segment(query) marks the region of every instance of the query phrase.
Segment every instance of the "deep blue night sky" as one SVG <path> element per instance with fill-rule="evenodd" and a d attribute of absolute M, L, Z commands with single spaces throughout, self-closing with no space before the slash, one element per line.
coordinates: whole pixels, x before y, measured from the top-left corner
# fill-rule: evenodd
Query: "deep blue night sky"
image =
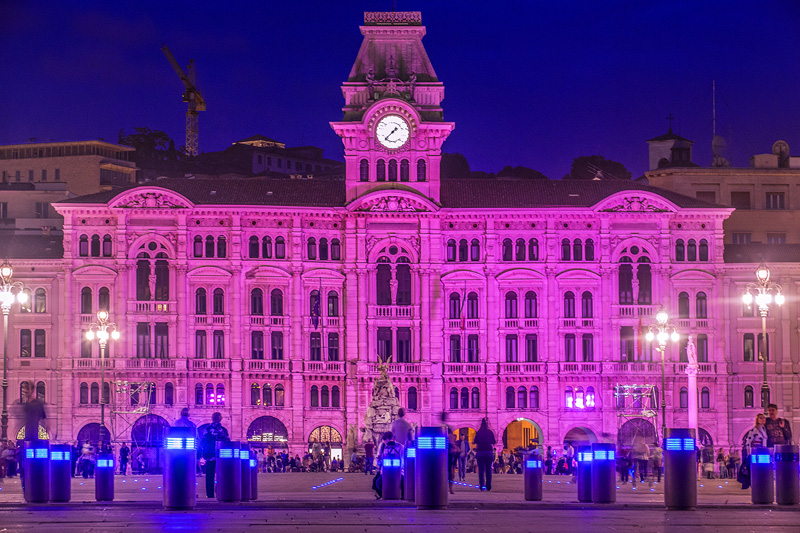
<path fill-rule="evenodd" d="M 496 171 L 506 165 L 530 166 L 555 179 L 567 173 L 573 157 L 596 154 L 623 162 L 637 177 L 647 169 L 646 139 L 666 133 L 668 113 L 676 115 L 675 132 L 695 141 L 695 162 L 710 165 L 712 79 L 717 81 L 718 132 L 727 137 L 734 166 L 746 166 L 752 154 L 769 152 L 775 139 L 786 139 L 795 155 L 800 155 L 800 3 L 792 0 L 766 2 L 736 1 L 501 1 L 397 1 L 397 10 L 421 10 L 428 34 L 423 41 L 440 79 L 446 85 L 445 119 L 457 123 L 444 151 L 465 153 L 474 170 Z M 3 2 L 0 20 L 0 69 L 4 80 L 0 105 L 0 144 L 42 140 L 117 139 L 118 130 L 142 126 L 163 130 L 183 145 L 185 104 L 180 99 L 182 85 L 159 49 L 166 41 L 182 65 L 191 57 L 197 62 L 198 84 L 209 106 L 200 116 L 200 150 L 221 150 L 236 140 L 260 133 L 293 145 L 314 144 L 323 147 L 328 157 L 341 158 L 341 144 L 327 123 L 340 119 L 343 101 L 339 87 L 349 73 L 362 38 L 358 29 L 365 10 L 391 10 L 391 1 L 187 2 L 132 2 Z"/>

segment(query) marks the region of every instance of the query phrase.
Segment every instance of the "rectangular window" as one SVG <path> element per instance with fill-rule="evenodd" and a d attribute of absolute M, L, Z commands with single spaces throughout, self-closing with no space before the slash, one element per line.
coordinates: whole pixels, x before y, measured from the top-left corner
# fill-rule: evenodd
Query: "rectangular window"
<path fill-rule="evenodd" d="M 34 357 L 40 358 L 44 358 L 46 355 L 46 335 L 45 330 L 41 329 L 36 329 L 34 332 Z"/>
<path fill-rule="evenodd" d="M 704 363 L 708 362 L 708 336 L 705 334 L 697 334 L 697 359 L 699 363 Z"/>
<path fill-rule="evenodd" d="M 411 329 L 406 327 L 397 329 L 397 354 L 396 361 L 400 363 L 411 363 Z M 337 343 L 338 341 L 338 335 L 337 337 Z"/>
<path fill-rule="evenodd" d="M 770 210 L 781 210 L 785 209 L 785 194 L 782 192 L 766 192 L 766 198 L 765 209 Z"/>
<path fill-rule="evenodd" d="M 711 203 L 716 203 L 716 191 L 696 191 L 696 198 L 699 200 Z"/>
<path fill-rule="evenodd" d="M 750 192 L 742 191 L 735 192 L 731 192 L 731 206 L 737 209 L 751 209 Z"/>
<path fill-rule="evenodd" d="M 506 362 L 518 362 L 518 340 L 517 335 L 506 335 L 505 344 L 505 348 Z"/>
<path fill-rule="evenodd" d="M 15 181 L 17 182 L 21 182 L 21 171 L 17 170 L 16 172 L 15 170 Z"/>
<path fill-rule="evenodd" d="M 47 181 L 47 170 L 45 169 L 43 169 L 41 173 L 41 181 Z"/>
<path fill-rule="evenodd" d="M 755 335 L 752 333 L 746 333 L 743 337 L 743 361 L 747 362 L 751 362 L 755 361 Z"/>
<path fill-rule="evenodd" d="M 143 322 L 139 322 L 137 325 L 137 357 L 142 358 L 147 358 L 151 357 L 150 330 L 149 323 Z"/>
<path fill-rule="evenodd" d="M 273 360 L 281 360 L 284 358 L 283 347 L 283 332 L 271 332 L 271 356 Z"/>
<path fill-rule="evenodd" d="M 196 331 L 195 336 L 195 357 L 199 359 L 206 358 L 207 356 L 207 335 L 205 331 Z"/>
<path fill-rule="evenodd" d="M 168 323 L 160 322 L 155 324 L 155 357 L 162 358 L 169 358 L 169 334 Z"/>
<path fill-rule="evenodd" d="M 751 233 L 739 232 L 735 232 L 737 233 L 732 233 L 732 244 L 751 244 Z"/>
<path fill-rule="evenodd" d="M 632 362 L 635 360 L 634 339 L 634 328 L 631 326 L 623 326 L 620 330 L 620 338 L 621 362 Z"/>
<path fill-rule="evenodd" d="M 252 359 L 264 359 L 264 339 L 262 331 L 251 331 L 251 355 Z"/>
<path fill-rule="evenodd" d="M 36 202 L 35 213 L 35 218 L 42 219 L 49 218 L 49 203 L 45 202 Z"/>
<path fill-rule="evenodd" d="M 60 181 L 61 178 L 60 173 L 60 169 L 56 168 L 58 169 L 55 169 L 55 181 Z"/>
<path fill-rule="evenodd" d="M 328 336 L 328 361 L 339 361 L 339 335 L 336 333 L 330 333 Z M 398 329 L 398 362 L 408 362 L 399 358 L 401 345 L 400 336 L 400 332 Z"/>
<path fill-rule="evenodd" d="M 312 333 L 310 337 L 310 361 L 322 361 L 321 335 L 320 333 Z"/>
<path fill-rule="evenodd" d="M 224 332 L 216 329 L 213 333 L 213 347 L 214 351 L 213 355 L 215 359 L 225 359 L 224 338 Z"/>
<path fill-rule="evenodd" d="M 87 330 L 81 330 L 81 339 L 80 337 L 81 345 L 81 358 L 92 358 L 92 345 L 93 345 L 92 341 L 86 338 Z"/>
<path fill-rule="evenodd" d="M 28 173 L 28 180 L 29 182 L 33 182 L 34 180 L 34 170 L 29 170 Z"/>
<path fill-rule="evenodd" d="M 30 358 L 32 353 L 32 337 L 30 329 L 22 329 L 20 332 L 20 357 L 25 358 Z"/>
<path fill-rule="evenodd" d="M 475 363 L 479 361 L 479 338 L 477 334 L 468 335 L 467 342 L 467 362 L 471 363 Z"/>
<path fill-rule="evenodd" d="M 381 361 L 387 361 L 392 354 L 392 332 L 391 328 L 385 327 L 379 327 L 377 331 L 377 340 L 378 356 Z"/>
<path fill-rule="evenodd" d="M 582 337 L 582 358 L 584 362 L 593 362 L 593 334 L 584 334 Z"/>
<path fill-rule="evenodd" d="M 6 202 L 0 202 L 0 219 L 4 220 L 9 218 L 8 217 L 8 203 Z"/>
<path fill-rule="evenodd" d="M 767 244 L 786 244 L 786 233 L 767 233 Z"/>
<path fill-rule="evenodd" d="M 461 339 L 459 335 L 451 335 L 449 345 L 450 362 L 455 363 L 461 362 Z"/>
<path fill-rule="evenodd" d="M 566 334 L 564 338 L 565 360 L 567 362 L 576 362 L 576 339 L 574 334 Z"/>
<path fill-rule="evenodd" d="M 536 334 L 527 334 L 525 338 L 526 345 L 525 346 L 526 358 L 526 362 L 538 362 L 538 338 Z"/>

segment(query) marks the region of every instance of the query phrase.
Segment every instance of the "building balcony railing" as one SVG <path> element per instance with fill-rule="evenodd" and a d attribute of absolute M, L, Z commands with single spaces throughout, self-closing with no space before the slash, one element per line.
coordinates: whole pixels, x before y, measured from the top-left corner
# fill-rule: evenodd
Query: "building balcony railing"
<path fill-rule="evenodd" d="M 444 374 L 469 375 L 485 375 L 485 363 L 444 363 Z"/>
<path fill-rule="evenodd" d="M 516 318 L 504 318 L 506 319 L 502 319 L 502 327 L 507 328 L 517 328 L 519 327 L 520 319 Z"/>
<path fill-rule="evenodd" d="M 709 321 L 707 318 L 697 318 L 693 319 L 678 319 L 678 327 L 682 329 L 689 329 L 694 328 L 703 329 L 707 329 Z"/>
<path fill-rule="evenodd" d="M 334 328 L 338 328 L 340 325 L 341 317 L 335 316 L 322 316 L 324 317 L 319 317 L 317 327 Z M 306 318 L 306 322 L 309 327 L 313 328 L 314 326 L 313 318 L 309 316 Z"/>
<path fill-rule="evenodd" d="M 656 312 L 658 311 L 658 306 L 650 305 L 614 305 L 612 307 L 616 316 L 636 318 L 641 317 L 654 317 Z"/>
<path fill-rule="evenodd" d="M 343 374 L 344 372 L 344 361 L 304 361 L 303 365 L 305 372 L 311 372 Z"/>
<path fill-rule="evenodd" d="M 700 362 L 702 363 L 698 363 L 699 368 L 697 372 L 704 374 L 709 374 L 716 373 L 716 363 Z M 674 372 L 677 374 L 685 374 L 689 363 L 674 363 Z"/>
<path fill-rule="evenodd" d="M 80 358 L 72 360 L 72 368 L 77 370 L 94 369 L 101 369 L 101 359 L 97 358 Z M 115 368 L 115 359 L 105 358 L 102 361 L 106 369 L 111 369 Z"/>
<path fill-rule="evenodd" d="M 391 374 L 398 374 L 417 375 L 420 371 L 420 367 L 419 363 L 390 363 L 388 366 L 388 372 Z M 379 373 L 378 363 L 369 363 L 369 372 L 375 374 Z"/>
<path fill-rule="evenodd" d="M 601 373 L 602 366 L 600 362 L 559 362 L 559 374 L 597 374 Z"/>
<path fill-rule="evenodd" d="M 229 359 L 190 359 L 190 370 L 208 370 L 225 371 L 230 369 Z"/>
<path fill-rule="evenodd" d="M 545 374 L 547 371 L 547 363 L 543 362 L 510 362 L 505 363 L 499 363 L 500 374 L 505 375 L 511 375 L 522 374 L 526 375 L 537 374 Z"/>
<path fill-rule="evenodd" d="M 176 359 L 151 358 L 129 358 L 125 360 L 125 369 L 176 369 Z"/>
<path fill-rule="evenodd" d="M 289 367 L 288 361 L 282 360 L 247 360 L 247 370 L 252 371 L 287 372 Z"/>
<path fill-rule="evenodd" d="M 98 319 L 97 318 L 96 314 L 90 314 L 92 313 L 86 314 L 85 313 L 80 315 L 80 323 L 83 324 L 89 324 L 96 321 Z"/>
<path fill-rule="evenodd" d="M 133 313 L 167 314 L 176 312 L 177 308 L 176 301 L 128 301 L 128 312 Z"/>
<path fill-rule="evenodd" d="M 381 305 L 370 306 L 370 316 L 381 318 L 414 318 L 415 314 L 414 310 L 414 306 L 394 305 L 385 306 Z"/>

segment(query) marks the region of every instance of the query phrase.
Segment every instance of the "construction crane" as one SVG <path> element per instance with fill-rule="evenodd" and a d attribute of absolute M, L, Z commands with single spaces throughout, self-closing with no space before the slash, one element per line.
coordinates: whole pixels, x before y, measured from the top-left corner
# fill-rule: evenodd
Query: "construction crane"
<path fill-rule="evenodd" d="M 206 103 L 196 85 L 196 81 L 194 64 L 194 60 L 189 60 L 185 73 L 165 43 L 161 48 L 162 51 L 183 83 L 185 88 L 182 98 L 188 105 L 186 116 L 186 150 L 189 155 L 194 156 L 198 154 L 198 118 L 199 111 L 206 111 Z"/>

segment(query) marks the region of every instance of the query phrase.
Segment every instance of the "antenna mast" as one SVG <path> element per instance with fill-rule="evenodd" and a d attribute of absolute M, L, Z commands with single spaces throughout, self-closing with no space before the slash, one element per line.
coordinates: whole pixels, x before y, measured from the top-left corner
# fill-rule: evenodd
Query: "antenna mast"
<path fill-rule="evenodd" d="M 715 92 L 715 80 L 712 80 L 712 122 L 713 136 L 716 137 L 716 115 Z"/>

